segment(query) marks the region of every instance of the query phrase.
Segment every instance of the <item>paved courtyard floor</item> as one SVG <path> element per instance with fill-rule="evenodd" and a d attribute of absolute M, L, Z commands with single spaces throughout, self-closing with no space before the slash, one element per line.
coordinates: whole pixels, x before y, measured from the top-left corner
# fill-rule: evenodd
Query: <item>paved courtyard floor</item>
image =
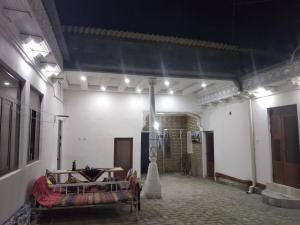
<path fill-rule="evenodd" d="M 152 200 L 142 199 L 142 210 L 136 220 L 135 214 L 129 214 L 129 206 L 125 205 L 115 206 L 105 206 L 94 208 L 60 210 L 43 212 L 38 219 L 38 224 L 43 225 L 113 225 L 137 224 L 154 225 L 164 225 L 215 224 L 241 225 L 252 224 L 264 224 L 277 225 L 275 224 L 287 225 L 291 224 L 300 225 L 300 210 L 279 208 L 266 205 L 261 201 L 261 196 L 256 194 L 247 194 L 238 188 L 218 183 L 208 180 L 174 174 L 170 174 L 161 177 L 163 196 L 162 200 Z"/>

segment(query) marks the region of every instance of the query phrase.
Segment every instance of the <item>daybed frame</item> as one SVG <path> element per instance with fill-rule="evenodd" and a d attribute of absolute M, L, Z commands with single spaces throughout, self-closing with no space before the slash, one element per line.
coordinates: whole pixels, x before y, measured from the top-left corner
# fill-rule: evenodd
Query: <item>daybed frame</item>
<path fill-rule="evenodd" d="M 136 185 L 134 189 L 130 189 L 130 190 L 134 190 L 136 191 L 132 193 L 133 198 L 126 201 L 122 201 L 111 203 L 90 204 L 86 205 L 70 206 L 56 206 L 48 208 L 49 207 L 44 207 L 38 203 L 38 202 L 34 197 L 34 205 L 33 210 L 36 211 L 40 211 L 60 209 L 82 208 L 93 207 L 101 205 L 110 205 L 118 203 L 126 204 L 130 204 L 130 212 L 132 212 L 134 208 L 136 213 L 136 217 L 141 208 L 140 199 L 140 185 L 137 181 L 134 185 Z M 49 187 L 53 192 L 57 191 L 61 192 L 63 190 L 67 196 L 69 194 L 74 194 L 74 192 L 72 193 L 68 193 L 68 188 L 77 188 L 77 194 L 81 193 L 85 193 L 85 192 L 88 187 L 95 186 L 103 186 L 107 187 L 107 185 L 110 185 L 110 192 L 117 192 L 118 190 L 118 186 L 121 185 L 119 186 L 126 185 L 124 186 L 129 187 L 131 186 L 130 181 L 115 181 L 101 182 L 95 181 L 97 182 L 80 183 L 64 184 L 62 183 L 49 185 Z"/>

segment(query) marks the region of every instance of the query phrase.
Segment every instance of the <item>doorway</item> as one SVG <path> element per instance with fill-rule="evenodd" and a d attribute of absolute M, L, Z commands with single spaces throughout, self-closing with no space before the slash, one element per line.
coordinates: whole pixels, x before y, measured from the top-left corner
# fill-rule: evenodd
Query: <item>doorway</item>
<path fill-rule="evenodd" d="M 205 132 L 206 140 L 206 150 L 207 168 L 207 177 L 210 178 L 214 178 L 214 136 L 213 132 L 209 131 L 207 132 Z"/>
<path fill-rule="evenodd" d="M 115 138 L 114 141 L 114 167 L 121 167 L 125 170 L 124 171 L 116 173 L 115 172 L 115 177 L 120 180 L 121 180 L 125 179 L 128 172 L 132 167 L 132 163 L 133 143 L 133 138 Z"/>
<path fill-rule="evenodd" d="M 272 159 L 273 181 L 277 183 L 298 188 L 300 188 L 300 160 L 299 141 L 298 124 L 297 109 L 297 105 L 289 105 L 287 106 L 277 107 L 268 109 L 269 116 L 270 120 L 271 144 L 272 150 Z"/>
<path fill-rule="evenodd" d="M 57 144 L 58 142 L 57 151 L 57 170 L 61 170 L 61 164 L 62 148 L 62 127 L 63 123 L 62 120 L 58 120 L 58 139 Z"/>
<path fill-rule="evenodd" d="M 141 135 L 141 174 L 147 174 L 149 163 L 149 132 L 142 132 Z"/>

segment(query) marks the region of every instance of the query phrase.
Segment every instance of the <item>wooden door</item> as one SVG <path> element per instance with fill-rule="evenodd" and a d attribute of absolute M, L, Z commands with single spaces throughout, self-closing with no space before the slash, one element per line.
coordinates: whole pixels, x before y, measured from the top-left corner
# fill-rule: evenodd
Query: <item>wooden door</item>
<path fill-rule="evenodd" d="M 128 172 L 128 170 L 132 168 L 132 162 L 133 142 L 133 138 L 115 138 L 114 141 L 114 166 L 117 167 L 121 167 L 125 170 L 123 172 L 119 172 L 115 174 L 115 176 L 118 180 L 122 180 L 125 179 Z"/>
<path fill-rule="evenodd" d="M 148 170 L 149 163 L 149 133 L 147 132 L 143 132 L 141 135 L 141 174 L 146 174 Z"/>
<path fill-rule="evenodd" d="M 206 132 L 206 149 L 207 167 L 207 177 L 212 178 L 214 178 L 214 137 L 213 132 Z"/>
<path fill-rule="evenodd" d="M 298 124 L 297 109 L 297 105 L 291 105 L 287 106 L 279 107 L 269 109 L 271 139 L 272 153 L 273 180 L 274 182 L 298 188 L 300 188 L 300 162 L 299 139 Z"/>

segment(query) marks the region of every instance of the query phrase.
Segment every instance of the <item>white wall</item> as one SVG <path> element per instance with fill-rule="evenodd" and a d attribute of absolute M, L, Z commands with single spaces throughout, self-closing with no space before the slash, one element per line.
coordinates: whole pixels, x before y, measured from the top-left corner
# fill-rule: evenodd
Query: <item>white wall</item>
<path fill-rule="evenodd" d="M 300 90 L 295 90 L 297 91 L 293 91 L 257 99 L 253 102 L 254 124 L 255 130 L 256 150 L 256 154 L 257 180 L 261 183 L 272 182 L 272 160 L 271 145 L 269 127 L 269 120 L 267 110 L 267 108 L 282 106 L 286 105 L 297 104 L 298 118 L 298 126 L 300 129 L 299 119 L 300 121 Z"/>
<path fill-rule="evenodd" d="M 223 174 L 245 180 L 251 179 L 250 149 L 249 115 L 248 102 L 238 102 L 236 103 L 231 103 L 219 105 L 209 110 L 204 111 L 201 117 L 201 124 L 204 131 L 214 131 L 214 147 L 215 167 L 215 171 Z M 228 115 L 230 111 L 232 115 Z"/>
<path fill-rule="evenodd" d="M 110 93 L 79 91 L 65 91 L 64 95 L 65 103 L 64 113 L 71 117 L 64 122 L 63 143 L 62 166 L 63 169 L 71 168 L 73 160 L 77 160 L 77 167 L 85 167 L 87 164 L 94 167 L 113 167 L 114 137 L 133 137 L 133 168 L 140 172 L 140 163 L 141 133 L 143 126 L 143 116 L 144 112 L 149 110 L 149 103 L 148 95 Z M 197 113 L 197 108 L 195 99 L 181 96 L 169 95 L 156 96 L 156 112 L 190 112 Z"/>
<path fill-rule="evenodd" d="M 242 102 L 223 104 L 208 110 L 205 110 L 201 119 L 204 130 L 210 130 L 214 131 L 215 143 L 215 170 L 218 172 L 241 179 L 251 179 L 251 166 L 249 126 L 249 114 L 248 99 Z M 273 181 L 272 174 L 272 157 L 269 126 L 269 120 L 267 110 L 269 108 L 293 104 L 297 104 L 298 110 L 298 125 L 300 129 L 299 121 L 300 117 L 300 90 L 296 90 L 266 97 L 254 99 L 253 102 L 253 119 L 255 135 L 256 164 L 257 176 L 257 181 L 260 183 L 265 184 Z M 227 115 L 230 110 L 232 112 L 232 116 Z"/>
<path fill-rule="evenodd" d="M 3 64 L 26 81 L 26 82 L 21 95 L 22 107 L 20 127 L 19 169 L 15 171 L 0 177 L 0 200 L 1 204 L 0 211 L 0 225 L 11 216 L 18 208 L 22 206 L 30 194 L 32 182 L 39 176 L 44 174 L 46 169 L 54 169 L 56 166 L 57 142 L 57 124 L 54 124 L 54 114 L 62 114 L 63 110 L 62 103 L 55 98 L 54 97 L 54 89 L 44 82 L 37 74 L 24 60 L 15 49 L 15 48 L 6 41 L 0 34 L 0 58 L 1 64 Z M 45 95 L 42 104 L 42 116 L 41 129 L 40 152 L 40 160 L 26 166 L 26 164 L 28 137 L 29 115 L 29 107 L 30 85 L 34 86 L 39 91 Z"/>

